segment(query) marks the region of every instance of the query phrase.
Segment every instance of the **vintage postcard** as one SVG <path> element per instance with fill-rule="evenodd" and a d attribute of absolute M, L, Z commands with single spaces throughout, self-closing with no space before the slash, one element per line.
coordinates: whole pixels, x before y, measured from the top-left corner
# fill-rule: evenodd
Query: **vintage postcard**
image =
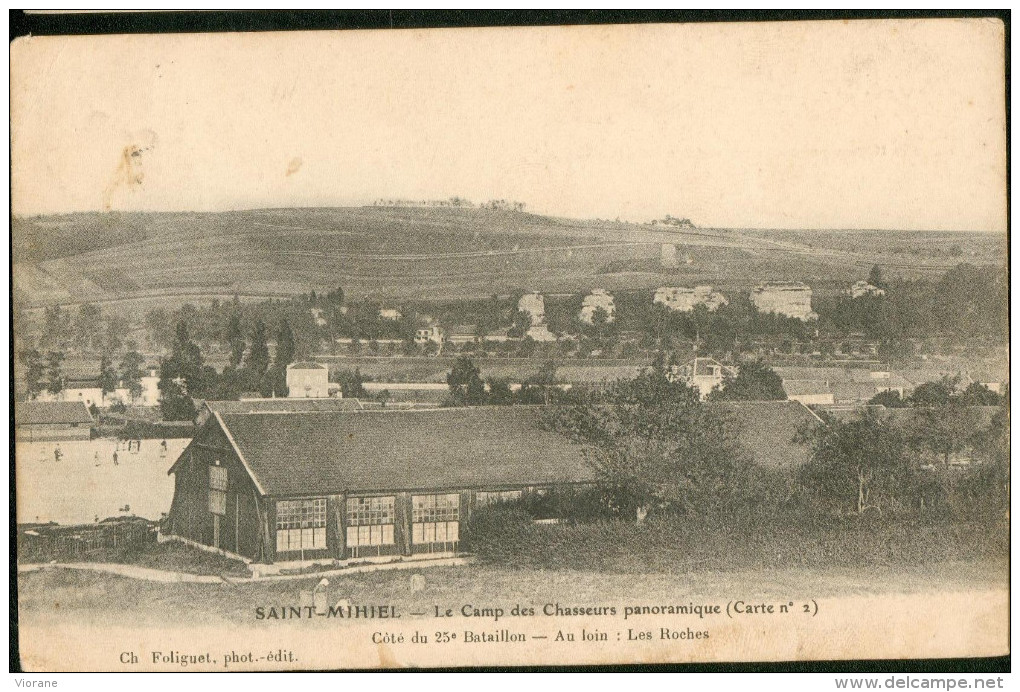
<path fill-rule="evenodd" d="M 11 43 L 13 357 L 17 540 L 17 654 L 25 671 L 269 671 L 989 657 L 1009 654 L 1009 387 L 1005 31 L 999 19 L 907 19 L 402 30 L 22 37 Z"/>

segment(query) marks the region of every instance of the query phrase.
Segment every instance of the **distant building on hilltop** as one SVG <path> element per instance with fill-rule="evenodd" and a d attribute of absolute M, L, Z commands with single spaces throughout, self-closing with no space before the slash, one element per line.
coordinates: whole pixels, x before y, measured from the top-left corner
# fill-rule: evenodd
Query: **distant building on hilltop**
<path fill-rule="evenodd" d="M 606 289 L 597 288 L 592 290 L 590 294 L 584 297 L 581 309 L 579 315 L 579 319 L 583 322 L 590 325 L 593 324 L 595 312 L 600 309 L 604 310 L 607 316 L 607 322 L 613 322 L 615 319 L 615 305 L 613 297 Z"/>
<path fill-rule="evenodd" d="M 402 318 L 402 314 L 400 310 L 391 308 L 382 308 L 379 312 L 379 317 L 382 319 L 394 321 L 400 320 Z"/>
<path fill-rule="evenodd" d="M 801 320 L 815 320 L 819 316 L 811 310 L 812 289 L 802 282 L 767 282 L 757 286 L 750 292 L 750 299 L 759 312 L 778 314 Z"/>
<path fill-rule="evenodd" d="M 296 362 L 288 365 L 286 369 L 286 380 L 289 398 L 325 398 L 330 396 L 330 384 L 328 380 L 328 370 L 326 366 L 313 362 Z"/>
<path fill-rule="evenodd" d="M 686 312 L 693 311 L 697 305 L 704 305 L 709 311 L 713 311 L 727 304 L 728 300 L 721 293 L 713 292 L 711 286 L 698 286 L 694 288 L 680 287 L 661 287 L 656 290 L 652 303 L 661 304 L 673 311 Z"/>

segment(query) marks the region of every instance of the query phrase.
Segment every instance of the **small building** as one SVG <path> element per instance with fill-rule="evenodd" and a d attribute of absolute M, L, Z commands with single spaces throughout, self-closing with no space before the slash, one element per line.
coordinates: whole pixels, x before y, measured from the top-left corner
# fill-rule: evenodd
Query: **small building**
<path fill-rule="evenodd" d="M 683 382 L 698 391 L 701 399 L 706 399 L 714 388 L 721 387 L 727 376 L 735 377 L 738 372 L 738 368 L 726 366 L 711 358 L 703 357 L 697 357 L 682 366 L 674 366 L 672 373 L 673 378 Z"/>
<path fill-rule="evenodd" d="M 14 407 L 15 439 L 19 441 L 86 441 L 90 439 L 93 419 L 86 405 L 81 401 L 36 401 L 15 402 Z"/>
<path fill-rule="evenodd" d="M 397 321 L 402 318 L 402 314 L 400 310 L 392 308 L 383 308 L 379 310 L 379 317 L 384 320 Z"/>
<path fill-rule="evenodd" d="M 615 303 L 612 295 L 604 289 L 597 288 L 592 290 L 590 294 L 584 297 L 579 315 L 579 319 L 584 323 L 589 325 L 593 324 L 596 311 L 601 310 L 605 312 L 607 322 L 613 322 L 615 319 Z"/>
<path fill-rule="evenodd" d="M 311 315 L 316 325 L 320 327 L 326 327 L 328 323 L 324 316 L 324 311 L 320 308 L 314 307 L 310 309 Z"/>
<path fill-rule="evenodd" d="M 436 325 L 430 325 L 432 326 L 417 329 L 415 333 L 414 343 L 422 346 L 431 342 L 437 345 L 443 344 L 444 333 L 440 326 Z"/>
<path fill-rule="evenodd" d="M 692 288 L 684 287 L 661 287 L 657 289 L 653 297 L 653 304 L 660 304 L 673 311 L 684 312 L 691 312 L 699 305 L 703 305 L 711 312 L 729 303 L 723 294 L 713 291 L 711 286 L 703 285 Z"/>
<path fill-rule="evenodd" d="M 531 325 L 541 324 L 545 324 L 545 314 L 544 297 L 539 292 L 531 292 L 523 295 L 518 302 L 518 310 L 529 315 L 531 320 Z"/>
<path fill-rule="evenodd" d="M 544 297 L 539 292 L 532 292 L 522 296 L 518 304 L 518 310 L 529 315 L 530 319 L 530 326 L 524 335 L 538 342 L 549 342 L 556 341 L 557 337 L 549 330 L 546 323 Z"/>
<path fill-rule="evenodd" d="M 816 380 L 783 380 L 783 387 L 789 400 L 796 401 L 806 405 L 834 405 L 834 394 L 828 382 Z"/>
<path fill-rule="evenodd" d="M 478 330 L 476 325 L 455 325 L 448 328 L 445 336 L 445 340 L 454 345 L 461 346 L 466 344 L 480 342 L 477 332 Z"/>
<path fill-rule="evenodd" d="M 880 297 L 885 295 L 885 290 L 875 286 L 866 281 L 861 280 L 855 283 L 847 289 L 846 294 L 855 299 L 863 297 Z"/>
<path fill-rule="evenodd" d="M 289 398 L 325 398 L 330 396 L 330 384 L 328 380 L 328 368 L 324 365 L 319 363 L 304 361 L 289 364 L 286 369 L 286 380 Z"/>
<path fill-rule="evenodd" d="M 462 528 L 475 507 L 487 503 L 495 492 L 519 497 L 553 488 L 590 484 L 595 477 L 580 448 L 561 435 L 540 428 L 538 407 L 496 407 L 341 413 L 297 413 L 239 414 L 214 412 L 168 472 L 175 475 L 175 491 L 167 522 L 167 533 L 265 563 L 330 559 L 340 560 L 458 553 Z"/>
<path fill-rule="evenodd" d="M 757 286 L 750 292 L 750 299 L 759 312 L 778 314 L 805 321 L 818 319 L 818 315 L 811 310 L 812 289 L 802 282 L 767 282 Z"/>
<path fill-rule="evenodd" d="M 137 397 L 133 397 L 129 389 L 122 380 L 112 394 L 105 397 L 105 402 L 109 404 L 114 400 L 119 401 L 127 405 L 155 407 L 159 405 L 160 394 L 158 386 L 159 378 L 157 368 L 148 368 L 145 375 L 140 378 L 141 392 Z"/>

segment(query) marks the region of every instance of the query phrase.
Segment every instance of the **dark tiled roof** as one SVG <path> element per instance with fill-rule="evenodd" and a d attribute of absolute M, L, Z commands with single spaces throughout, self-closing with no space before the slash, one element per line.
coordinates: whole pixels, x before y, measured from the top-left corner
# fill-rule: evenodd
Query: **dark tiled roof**
<path fill-rule="evenodd" d="M 757 464 L 774 468 L 790 468 L 802 465 L 809 460 L 810 454 L 808 447 L 793 442 L 794 437 L 803 426 L 817 424 L 820 420 L 808 409 L 796 401 L 736 401 L 732 402 L 716 402 L 705 404 L 709 409 L 717 411 L 727 417 L 735 428 L 737 440 Z"/>
<path fill-rule="evenodd" d="M 827 383 L 823 381 L 813 380 L 783 380 L 783 386 L 787 396 L 808 395 L 812 395 L 832 393 L 831 389 Z"/>
<path fill-rule="evenodd" d="M 24 425 L 86 423 L 91 424 L 93 420 L 84 402 L 79 401 L 57 402 L 28 401 L 15 403 L 15 425 Z"/>
<path fill-rule="evenodd" d="M 578 447 L 564 437 L 538 428 L 539 409 L 532 407 L 496 407 L 418 411 L 367 411 L 354 414 L 219 414 L 246 464 L 266 495 L 334 494 L 349 491 L 449 489 L 586 481 L 594 478 Z"/>
<path fill-rule="evenodd" d="M 337 412 L 361 410 L 363 407 L 359 399 L 353 398 L 270 398 L 266 399 L 251 399 L 236 401 L 206 401 L 206 407 L 213 412 L 237 414 L 314 412 L 318 413 Z"/>

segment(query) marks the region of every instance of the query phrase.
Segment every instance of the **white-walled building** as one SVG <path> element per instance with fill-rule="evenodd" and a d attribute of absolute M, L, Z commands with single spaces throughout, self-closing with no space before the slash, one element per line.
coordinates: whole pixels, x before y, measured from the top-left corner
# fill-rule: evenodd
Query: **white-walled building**
<path fill-rule="evenodd" d="M 436 325 L 432 325 L 427 327 L 416 329 L 414 340 L 417 345 L 424 345 L 430 342 L 435 343 L 437 346 L 443 344 L 444 333 L 440 326 Z"/>
<path fill-rule="evenodd" d="M 606 289 L 597 288 L 592 290 L 590 294 L 584 297 L 581 309 L 579 315 L 579 319 L 586 324 L 593 324 L 593 320 L 595 312 L 600 309 L 604 310 L 607 315 L 607 322 L 613 322 L 615 319 L 615 305 L 613 297 Z"/>
<path fill-rule="evenodd" d="M 319 363 L 309 362 L 297 362 L 289 364 L 286 369 L 286 379 L 289 398 L 325 398 L 330 396 L 327 367 Z"/>
<path fill-rule="evenodd" d="M 701 399 L 705 400 L 714 388 L 721 387 L 727 376 L 737 376 L 738 368 L 726 366 L 711 358 L 697 357 L 682 366 L 673 366 L 672 371 L 673 379 L 681 381 L 698 391 Z"/>
<path fill-rule="evenodd" d="M 530 319 L 530 326 L 525 335 L 536 341 L 543 342 L 555 341 L 556 337 L 547 327 L 545 315 L 544 297 L 539 292 L 532 292 L 523 295 L 519 301 L 518 310 L 529 315 Z"/>
<path fill-rule="evenodd" d="M 392 308 L 382 308 L 379 312 L 380 319 L 395 321 L 402 319 L 402 314 L 400 310 Z"/>
<path fill-rule="evenodd" d="M 759 312 L 779 314 L 802 320 L 814 320 L 819 316 L 811 310 L 812 289 L 802 282 L 768 282 L 757 286 L 750 292 L 750 299 Z"/>

